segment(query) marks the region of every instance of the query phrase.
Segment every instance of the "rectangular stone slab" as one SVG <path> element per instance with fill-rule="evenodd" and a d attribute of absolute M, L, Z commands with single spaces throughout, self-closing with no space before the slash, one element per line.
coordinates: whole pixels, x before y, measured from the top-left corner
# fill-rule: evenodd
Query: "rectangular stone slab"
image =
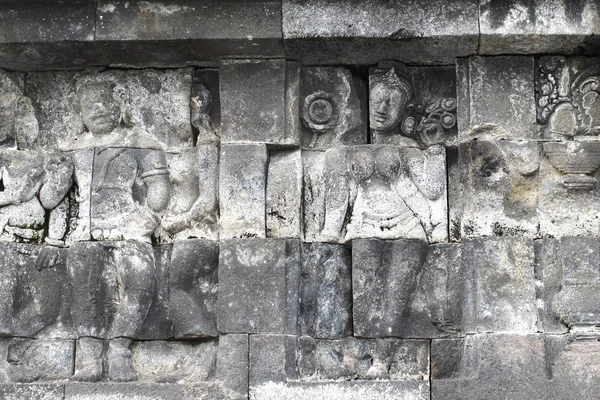
<path fill-rule="evenodd" d="M 268 156 L 265 144 L 225 144 L 221 146 L 219 182 L 220 230 L 221 239 L 240 237 L 255 237 L 264 238 L 266 234 L 266 218 L 265 214 L 267 166 Z"/>
<path fill-rule="evenodd" d="M 369 64 L 388 59 L 398 59 L 408 63 L 421 64 L 452 64 L 456 56 L 464 56 L 476 53 L 479 30 L 477 20 L 477 0 L 463 0 L 449 4 L 441 9 L 436 3 L 417 1 L 395 1 L 373 0 L 357 3 L 350 0 L 331 2 L 320 0 L 284 0 L 283 5 L 283 33 L 287 57 L 300 60 L 309 65 Z M 425 15 L 435 17 L 435 22 L 425 24 L 422 19 Z"/>
<path fill-rule="evenodd" d="M 300 263 L 300 240 L 248 238 L 250 239 L 233 239 L 222 241 L 219 262 L 219 293 L 217 303 L 217 330 L 222 333 L 296 333 L 298 298 L 298 286 Z"/>
<path fill-rule="evenodd" d="M 465 306 L 463 315 L 466 332 L 517 332 L 528 333 L 535 332 L 537 319 L 534 268 L 534 257 L 533 240 L 521 237 L 488 237 L 483 238 L 464 240 L 462 250 L 466 281 Z"/>
<path fill-rule="evenodd" d="M 221 122 L 221 143 L 265 143 L 281 145 L 299 145 L 300 135 L 298 129 L 286 130 L 286 76 L 287 64 L 285 60 L 232 60 L 222 62 L 219 70 L 220 76 Z"/>

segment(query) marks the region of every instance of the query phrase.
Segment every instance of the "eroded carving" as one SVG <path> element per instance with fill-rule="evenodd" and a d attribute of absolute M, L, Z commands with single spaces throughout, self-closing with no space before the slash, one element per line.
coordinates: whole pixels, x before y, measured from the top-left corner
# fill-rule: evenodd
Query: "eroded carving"
<path fill-rule="evenodd" d="M 403 148 L 392 146 L 358 146 L 331 150 L 326 156 L 324 178 L 325 183 L 324 210 L 320 241 L 337 242 L 370 237 L 386 239 L 407 238 L 435 241 L 446 241 L 447 235 L 445 165 L 445 153 L 442 146 L 433 146 L 425 150 L 414 148 Z"/>
<path fill-rule="evenodd" d="M 369 84 L 369 107 L 371 132 L 373 143 L 425 147 L 446 142 L 447 132 L 456 126 L 456 98 L 418 98 L 414 84 L 408 74 L 408 69 L 400 63 L 383 62 L 378 67 L 370 69 Z"/>
<path fill-rule="evenodd" d="M 366 143 L 366 107 L 364 103 L 364 85 L 346 69 L 335 67 L 305 67 L 302 72 L 300 111 L 303 124 L 303 147 L 310 149 L 318 149 L 323 150 L 339 144 L 357 144 Z"/>
<path fill-rule="evenodd" d="M 594 65 L 589 66 L 593 61 L 585 61 L 576 58 L 568 59 L 561 57 L 542 57 L 538 63 L 537 79 L 536 84 L 538 122 L 542 123 L 545 137 L 550 138 L 573 138 L 589 136 L 596 137 L 600 134 L 600 69 Z"/>

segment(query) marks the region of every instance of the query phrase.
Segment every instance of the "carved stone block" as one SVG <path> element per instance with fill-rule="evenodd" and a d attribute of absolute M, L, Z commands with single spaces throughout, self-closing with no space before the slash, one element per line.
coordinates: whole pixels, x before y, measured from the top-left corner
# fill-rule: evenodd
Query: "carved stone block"
<path fill-rule="evenodd" d="M 367 144 L 366 120 L 365 85 L 344 68 L 332 67 L 305 67 L 302 71 L 300 99 L 300 112 L 302 120 L 302 144 L 304 148 L 324 150 L 336 145 Z"/>
<path fill-rule="evenodd" d="M 459 144 L 459 165 L 461 172 L 461 197 L 459 207 L 462 207 L 462 236 L 466 237 L 495 235 L 502 236 L 523 235 L 531 237 L 537 236 L 539 223 L 537 211 L 538 203 L 540 157 L 537 142 L 497 141 L 482 141 L 478 140 Z"/>
<path fill-rule="evenodd" d="M 302 172 L 302 162 L 300 150 L 289 150 L 287 151 L 272 151 L 269 155 L 266 188 L 266 228 L 268 237 L 289 238 L 300 238 L 301 232 L 301 214 Z"/>
<path fill-rule="evenodd" d="M 191 114 L 190 119 L 195 138 L 195 145 L 208 144 L 217 144 L 220 140 L 221 111 L 220 102 L 219 79 L 219 73 L 218 69 L 205 68 L 196 70 L 192 84 L 190 104 Z"/>
<path fill-rule="evenodd" d="M 69 334 L 68 312 L 69 288 L 66 267 L 66 249 L 7 243 L 1 243 L 0 248 L 2 263 L 0 270 L 0 280 L 2 299 L 0 309 L 0 329 L 3 336 L 40 337 L 64 337 Z"/>
<path fill-rule="evenodd" d="M 422 147 L 443 143 L 452 143 L 456 141 L 456 102 L 455 73 L 453 68 L 408 68 L 403 64 L 396 62 L 381 62 L 378 67 L 371 68 L 369 72 L 369 100 L 370 128 L 372 143 Z"/>
<path fill-rule="evenodd" d="M 269 0 L 254 1 L 250 3 L 238 0 L 228 3 L 207 3 L 199 8 L 194 0 L 185 0 L 167 4 L 137 3 L 126 4 L 112 0 L 105 0 L 97 6 L 96 30 L 92 32 L 96 44 L 103 56 L 103 61 L 94 65 L 108 64 L 124 67 L 151 65 L 161 66 L 188 65 L 215 65 L 223 58 L 281 58 L 285 56 L 281 30 L 281 2 Z M 148 20 L 153 20 L 152 24 L 148 24 Z"/>
<path fill-rule="evenodd" d="M 137 338 L 155 297 L 157 273 L 155 263 L 154 252 L 149 244 L 132 241 L 124 242 L 82 242 L 73 244 L 69 251 L 67 265 L 71 287 L 70 309 L 73 326 L 78 336 L 91 336 L 101 338 L 122 337 Z"/>
<path fill-rule="evenodd" d="M 441 145 L 422 150 L 418 148 L 374 145 L 342 147 L 329 150 L 324 156 L 311 154 L 307 156 L 304 199 L 305 239 L 329 242 L 343 242 L 357 238 L 375 238 L 388 239 L 407 238 L 439 242 L 448 240 L 445 151 Z M 320 233 L 313 231 L 320 228 Z"/>
<path fill-rule="evenodd" d="M 352 292 L 351 259 L 350 249 L 342 245 L 321 243 L 305 244 L 302 248 L 302 261 L 300 281 L 299 326 L 300 334 L 317 338 L 330 339 L 339 338 L 352 335 Z"/>
<path fill-rule="evenodd" d="M 360 337 L 404 337 L 407 329 L 406 317 L 410 312 L 413 299 L 428 251 L 428 244 L 422 241 L 406 240 L 383 241 L 376 239 L 357 239 L 352 242 L 352 266 L 353 312 L 354 334 Z"/>
<path fill-rule="evenodd" d="M 244 142 L 265 143 L 285 145 L 299 145 L 300 137 L 298 129 L 286 130 L 286 64 L 284 60 L 232 60 L 222 62 L 220 69 L 221 119 L 222 123 L 221 136 L 222 143 L 237 143 Z"/>
<path fill-rule="evenodd" d="M 172 326 L 172 333 L 175 338 L 217 337 L 215 313 L 217 290 L 217 274 L 219 247 L 217 242 L 199 239 L 189 239 L 177 242 L 173 246 L 169 267 L 168 314 L 168 319 Z"/>
<path fill-rule="evenodd" d="M 471 101 L 458 103 L 459 114 L 469 116 L 461 121 L 459 125 L 459 141 L 465 141 L 475 139 L 497 140 L 501 139 L 522 140 L 529 140 L 538 138 L 535 122 L 534 65 L 533 57 L 521 56 L 499 56 L 495 57 L 470 57 L 468 63 L 460 63 L 458 67 L 457 80 L 459 94 L 467 92 Z M 460 111 L 461 107 L 468 109 Z"/>
<path fill-rule="evenodd" d="M 271 399 L 324 398 L 341 399 L 355 399 L 369 397 L 387 399 L 398 398 L 429 399 L 429 386 L 424 378 L 429 376 L 429 346 L 428 341 L 388 339 L 378 339 L 374 340 L 349 338 L 337 340 L 321 340 L 308 337 L 299 337 L 279 335 L 250 335 L 250 398 Z"/>
<path fill-rule="evenodd" d="M 538 210 L 541 235 L 558 237 L 575 235 L 600 236 L 600 225 L 597 217 L 600 212 L 600 188 L 597 183 L 600 176 L 598 169 L 600 165 L 600 143 L 592 142 L 569 141 L 561 143 L 543 143 L 543 154 L 540 166 L 540 188 Z"/>
<path fill-rule="evenodd" d="M 465 240 L 462 245 L 462 251 L 465 273 L 465 303 L 463 317 L 466 332 L 535 332 L 537 319 L 534 271 L 534 255 L 533 240 L 520 237 L 491 237 Z"/>
<path fill-rule="evenodd" d="M 268 156 L 265 144 L 236 144 L 221 146 L 219 184 L 220 228 L 220 237 L 224 239 L 235 237 L 266 237 L 266 218 L 265 214 L 267 166 Z"/>
<path fill-rule="evenodd" d="M 464 0 L 449 3 L 447 8 L 441 9 L 432 3 L 416 1 L 399 1 L 389 2 L 374 0 L 357 3 L 351 0 L 346 0 L 330 3 L 319 0 L 284 0 L 283 5 L 283 34 L 287 57 L 301 61 L 308 65 L 337 65 L 350 64 L 371 65 L 386 59 L 401 59 L 410 64 L 434 64 L 447 65 L 452 64 L 457 56 L 463 56 L 476 53 L 479 33 L 477 18 L 478 9 L 476 1 Z"/>
<path fill-rule="evenodd" d="M 26 383 L 21 384 L 0 384 L 0 396 L 5 399 L 16 399 L 45 400 L 64 400 L 64 386 L 60 384 L 48 384 Z"/>
<path fill-rule="evenodd" d="M 404 314 L 401 320 L 403 336 L 414 338 L 429 338 L 458 336 L 464 334 L 463 312 L 465 292 L 465 266 L 462 260 L 462 249 L 460 244 L 435 244 L 430 246 L 410 305 L 409 312 Z"/>
<path fill-rule="evenodd" d="M 593 53 L 593 42 L 588 38 L 600 32 L 594 18 L 595 3 L 587 1 L 575 2 L 564 2 L 557 0 L 552 0 L 537 4 L 527 4 L 514 1 L 503 3 L 497 3 L 491 0 L 480 1 L 480 24 L 481 34 L 479 54 L 489 55 L 498 54 L 572 54 Z"/>
<path fill-rule="evenodd" d="M 217 302 L 217 326 L 220 333 L 296 333 L 298 306 L 298 292 L 300 261 L 300 244 L 299 240 L 267 239 L 231 239 L 221 243 L 219 262 L 219 294 Z"/>
<path fill-rule="evenodd" d="M 219 151 L 217 146 L 208 144 L 186 149 L 178 153 L 170 153 L 166 155 L 171 189 L 170 202 L 161 223 L 161 241 L 169 242 L 192 238 L 218 239 L 218 197 Z"/>
<path fill-rule="evenodd" d="M 559 240 L 545 239 L 543 248 L 545 251 L 539 261 L 544 273 L 542 283 L 544 291 L 544 302 L 547 306 L 547 312 L 543 321 L 549 323 L 554 322 L 553 327 L 560 332 L 564 332 L 565 326 L 575 331 L 581 328 L 592 328 L 600 324 L 600 303 L 595 295 L 600 287 L 600 241 L 596 238 L 572 237 L 563 237 Z"/>
<path fill-rule="evenodd" d="M 77 148 L 99 146 L 124 146 L 166 149 L 176 149 L 193 146 L 194 138 L 190 121 L 190 95 L 192 84 L 192 68 L 185 69 L 161 70 L 148 69 L 142 70 L 113 70 L 101 72 L 90 70 L 79 73 L 59 73 L 56 78 L 48 73 L 34 74 L 27 87 L 40 119 L 40 131 L 44 145 L 65 150 Z M 55 118 L 58 112 L 60 119 Z"/>
<path fill-rule="evenodd" d="M 432 341 L 431 353 L 432 387 L 432 399 L 503 399 L 507 398 L 523 400 L 534 398 L 556 398 L 550 387 L 550 383 L 546 375 L 546 358 L 543 336 L 538 334 L 479 334 L 467 336 L 463 339 L 436 339 Z"/>
<path fill-rule="evenodd" d="M 94 42 L 96 8 L 94 4 L 88 3 L 74 3 L 64 4 L 64 7 L 49 7 L 45 4 L 39 3 L 22 3 L 14 4 L 0 12 L 0 19 L 2 40 L 0 46 L 0 65 L 5 68 L 24 71 L 40 70 L 79 69 L 95 65 L 103 65 L 107 62 L 103 59 Z M 34 25 L 37 29 L 28 29 Z"/>
<path fill-rule="evenodd" d="M 12 382 L 26 382 L 62 380 L 69 379 L 72 375 L 75 345 L 72 340 L 60 340 L 21 338 L 7 338 L 0 340 L 0 360 L 1 370 L 0 379 L 3 383 Z"/>
<path fill-rule="evenodd" d="M 223 388 L 225 388 L 231 398 L 238 398 L 247 399 L 248 392 L 249 354 L 249 336 L 244 334 L 219 335 L 219 346 L 217 352 L 217 359 L 215 375 L 216 379 L 220 381 Z"/>
<path fill-rule="evenodd" d="M 158 150 L 118 148 L 99 148 L 95 150 L 91 200 L 91 226 L 92 238 L 96 240 L 136 240 L 150 243 L 152 237 L 160 223 L 160 213 L 167 208 L 170 198 L 170 186 L 167 162 L 164 153 Z"/>

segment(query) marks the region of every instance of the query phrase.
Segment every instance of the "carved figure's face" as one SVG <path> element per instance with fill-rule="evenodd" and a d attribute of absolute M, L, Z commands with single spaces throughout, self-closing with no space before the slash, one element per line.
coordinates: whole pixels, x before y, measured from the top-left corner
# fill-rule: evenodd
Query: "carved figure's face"
<path fill-rule="evenodd" d="M 400 89 L 390 87 L 384 83 L 377 83 L 372 89 L 370 95 L 370 128 L 377 131 L 390 131 L 397 127 L 401 121 L 408 101 L 407 96 Z"/>
<path fill-rule="evenodd" d="M 119 125 L 120 119 L 120 110 L 118 105 L 113 97 L 113 89 L 111 84 L 98 84 L 96 85 L 89 85 L 82 89 L 80 93 L 80 102 L 83 120 L 89 131 L 95 134 L 106 134 L 111 132 Z"/>

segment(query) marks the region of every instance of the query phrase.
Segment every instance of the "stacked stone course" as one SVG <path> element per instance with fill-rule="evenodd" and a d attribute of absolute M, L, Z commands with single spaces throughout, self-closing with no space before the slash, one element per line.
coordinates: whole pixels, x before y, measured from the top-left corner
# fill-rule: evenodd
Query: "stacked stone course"
<path fill-rule="evenodd" d="M 471 399 L 598 398 L 600 337 L 600 64 L 595 45 L 600 4 L 584 0 L 577 6 L 555 1 L 529 7 L 518 2 L 456 0 L 444 8 L 429 1 L 341 1 L 166 2 L 75 1 L 47 11 L 37 2 L 20 4 L 6 0 L 0 6 L 0 132 L 0 399 Z M 52 31 L 68 10 L 72 17 L 52 36 L 39 36 L 10 19 L 39 22 L 41 31 Z"/>

